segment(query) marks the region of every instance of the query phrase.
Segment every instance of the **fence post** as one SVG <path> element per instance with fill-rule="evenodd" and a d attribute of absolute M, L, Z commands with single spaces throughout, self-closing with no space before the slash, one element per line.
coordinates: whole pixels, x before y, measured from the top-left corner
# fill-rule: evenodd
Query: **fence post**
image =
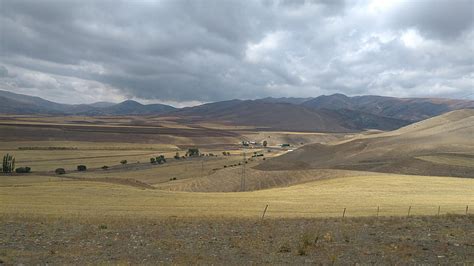
<path fill-rule="evenodd" d="M 379 213 L 380 207 L 378 205 L 377 210 L 377 219 L 379 217 Z"/>
<path fill-rule="evenodd" d="M 440 206 L 438 206 L 438 211 L 437 216 L 441 215 L 440 214 Z"/>
<path fill-rule="evenodd" d="M 469 207 L 470 206 L 466 205 L 466 209 L 465 214 L 468 215 L 468 211 Z"/>
<path fill-rule="evenodd" d="M 268 204 L 267 204 L 263 212 L 261 220 L 263 221 L 264 217 L 268 207 Z"/>
<path fill-rule="evenodd" d="M 407 217 L 409 217 L 410 216 L 411 206 L 409 206 L 408 211 Z"/>
<path fill-rule="evenodd" d="M 346 208 L 344 208 L 342 218 L 346 217 L 345 216 Z"/>

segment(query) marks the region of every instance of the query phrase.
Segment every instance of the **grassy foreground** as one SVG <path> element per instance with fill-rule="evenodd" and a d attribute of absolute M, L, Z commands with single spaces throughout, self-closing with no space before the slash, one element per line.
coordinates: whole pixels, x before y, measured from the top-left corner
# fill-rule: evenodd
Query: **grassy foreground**
<path fill-rule="evenodd" d="M 340 217 L 345 207 L 347 217 L 360 216 L 375 216 L 380 205 L 380 216 L 407 216 L 409 206 L 411 206 L 410 215 L 437 215 L 439 205 L 441 214 L 464 214 L 466 205 L 474 206 L 473 179 L 385 174 L 371 176 L 359 176 L 324 180 L 287 187 L 248 192 L 222 193 L 169 192 L 165 191 L 139 188 L 116 184 L 82 181 L 63 181 L 54 177 L 29 177 L 25 176 L 7 177 L 3 176 L 0 188 L 0 213 L 5 214 L 45 215 L 60 217 L 71 215 L 78 215 L 86 217 L 109 216 L 152 218 L 157 217 L 260 217 L 266 205 L 269 205 L 266 217 L 270 218 L 285 217 Z"/>
<path fill-rule="evenodd" d="M 176 218 L 152 219 L 115 219 L 81 218 L 72 217 L 60 219 L 7 216 L 0 217 L 0 263 L 13 264 L 93 265 L 100 264 L 169 264 L 188 265 L 200 264 L 211 265 L 284 264 L 299 265 L 303 264 L 346 265 L 362 264 L 367 265 L 452 265 L 459 264 L 469 265 L 474 263 L 474 216 L 449 216 L 435 217 L 379 218 L 272 219 L 261 222 L 257 219 L 196 219 Z"/>

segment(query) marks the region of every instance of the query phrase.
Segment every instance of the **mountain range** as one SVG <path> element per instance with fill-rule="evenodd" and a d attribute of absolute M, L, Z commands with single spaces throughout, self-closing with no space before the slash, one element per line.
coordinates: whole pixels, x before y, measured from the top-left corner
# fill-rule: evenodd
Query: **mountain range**
<path fill-rule="evenodd" d="M 162 104 L 150 104 L 146 105 L 130 100 L 119 103 L 99 102 L 91 104 L 83 104 L 73 105 L 56 103 L 39 98 L 0 90 L 0 113 L 5 114 L 80 115 L 90 116 L 137 115 L 153 115 L 173 117 L 190 121 L 217 121 L 231 124 L 252 126 L 262 129 L 301 131 L 338 132 L 347 132 L 368 129 L 393 130 L 421 120 L 442 114 L 453 110 L 474 108 L 474 101 L 433 98 L 401 98 L 378 96 L 359 96 L 351 97 L 341 94 L 325 95 L 313 98 L 265 98 L 254 100 L 233 100 L 210 103 L 192 107 L 178 108 Z"/>

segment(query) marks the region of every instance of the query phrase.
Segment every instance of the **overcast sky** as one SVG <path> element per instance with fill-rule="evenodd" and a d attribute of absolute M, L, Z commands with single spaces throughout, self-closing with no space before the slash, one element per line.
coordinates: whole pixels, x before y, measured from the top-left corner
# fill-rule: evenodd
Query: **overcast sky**
<path fill-rule="evenodd" d="M 460 98 L 473 93 L 474 77 L 474 0 L 341 1 L 337 0 L 302 1 L 242 1 L 220 0 L 126 1 L 110 0 L 86 1 L 0 0 L 0 89 L 43 97 L 47 99 L 67 103 L 86 103 L 98 101 L 119 101 L 127 99 L 137 99 L 143 102 L 160 102 L 181 106 L 236 98 L 249 99 L 264 97 L 311 97 L 323 94 L 343 93 L 349 95 L 375 94 L 402 97 L 439 97 Z"/>

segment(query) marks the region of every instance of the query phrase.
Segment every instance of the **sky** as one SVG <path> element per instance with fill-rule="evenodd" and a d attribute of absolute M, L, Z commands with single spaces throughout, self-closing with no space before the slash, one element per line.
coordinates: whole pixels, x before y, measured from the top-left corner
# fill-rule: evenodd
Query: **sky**
<path fill-rule="evenodd" d="M 72 0 L 0 0 L 0 89 L 35 96 L 63 103 L 90 103 L 100 101 L 118 102 L 131 98 L 146 103 L 165 103 L 180 107 L 231 99 L 253 99 L 265 97 L 313 97 L 338 93 L 349 95 L 382 95 L 400 97 L 423 97 L 474 98 L 474 0 L 410 0 L 404 1 L 384 0 L 320 0 L 310 1 L 172 0 L 168 1 Z"/>

